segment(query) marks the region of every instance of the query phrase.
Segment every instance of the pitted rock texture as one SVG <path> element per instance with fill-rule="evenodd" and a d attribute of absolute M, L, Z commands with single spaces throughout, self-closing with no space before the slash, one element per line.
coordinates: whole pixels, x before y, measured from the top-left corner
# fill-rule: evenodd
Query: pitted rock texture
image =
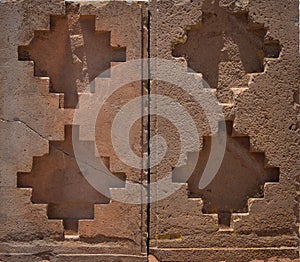
<path fill-rule="evenodd" d="M 300 71 L 298 13 L 298 1 L 255 0 L 152 0 L 148 2 L 112 1 L 15 0 L 0 2 L 0 66 L 0 156 L 0 261 L 60 261 L 64 262 L 101 261 L 177 261 L 278 262 L 299 261 L 299 228 L 300 120 L 299 93 Z M 216 176 L 206 188 L 199 190 L 198 185 L 209 154 L 211 137 L 220 130 L 211 128 L 204 109 L 197 104 L 194 97 L 175 84 L 153 79 L 151 70 L 142 65 L 140 75 L 146 78 L 126 84 L 107 98 L 100 112 L 95 112 L 96 94 L 106 98 L 105 91 L 112 87 L 113 69 L 120 63 L 148 57 L 165 59 L 182 65 L 189 76 L 207 81 L 210 86 L 209 92 L 217 97 L 215 105 L 220 107 L 227 125 L 227 144 L 222 164 Z M 161 135 L 169 147 L 163 160 L 151 169 L 141 170 L 124 163 L 118 156 L 112 144 L 111 130 L 114 118 L 129 101 L 144 95 L 137 111 L 140 115 L 130 131 L 129 144 L 137 156 L 142 157 L 154 150 L 149 143 L 151 137 Z M 166 96 L 175 100 L 189 113 L 198 131 L 200 146 L 196 151 L 189 151 L 194 140 L 181 152 L 181 138 L 171 120 L 154 115 L 146 117 L 151 102 L 155 107 L 156 99 L 147 100 L 147 94 Z M 110 193 L 124 190 L 125 181 L 140 185 L 158 181 L 173 171 L 172 182 L 180 189 L 161 200 L 146 205 L 118 202 L 111 198 Z M 109 171 L 120 178 L 120 184 L 111 184 L 104 181 L 106 192 L 98 192 L 85 178 L 74 158 L 73 141 L 82 145 L 88 145 L 91 159 L 102 159 Z M 83 116 L 83 123 L 79 124 L 72 117 L 84 107 L 89 113 Z M 94 137 L 89 131 L 88 121 L 95 116 L 96 123 Z M 197 165 L 191 176 L 187 177 L 190 161 L 196 157 Z M 178 124 L 188 135 L 193 129 L 182 122 Z M 160 107 L 164 112 L 173 105 L 167 102 Z M 216 123 L 221 119 L 219 114 L 211 116 Z M 184 81 L 183 85 L 190 86 L 190 82 Z M 173 115 L 178 117 L 178 111 L 174 110 Z"/>
<path fill-rule="evenodd" d="M 75 133 L 73 138 L 79 136 L 79 127 L 66 126 L 65 134 L 66 138 L 64 141 L 51 141 L 49 145 L 49 154 L 39 158 L 34 158 L 33 163 L 33 167 L 30 173 L 18 173 L 18 179 L 17 183 L 19 188 L 32 188 L 32 196 L 31 201 L 35 204 L 48 204 L 47 215 L 49 219 L 63 219 L 65 231 L 73 231 L 74 235 L 78 233 L 78 220 L 83 219 L 94 219 L 94 204 L 109 204 L 110 199 L 103 195 L 91 186 L 82 174 L 76 162 L 72 142 L 72 133 Z M 90 158 L 95 158 L 93 147 L 93 143 L 87 142 L 75 141 L 80 144 L 89 143 L 90 153 Z M 109 184 L 107 180 L 107 195 L 110 187 L 122 187 L 122 184 Z M 126 180 L 126 175 L 121 173 L 116 174 L 122 180 Z M 103 159 L 107 166 L 109 169 L 109 159 Z"/>
<path fill-rule="evenodd" d="M 169 146 L 167 153 L 168 160 L 161 163 L 152 170 L 151 182 L 158 181 L 171 170 L 175 170 L 174 183 L 182 182 L 181 190 L 166 198 L 151 205 L 151 230 L 150 253 L 160 261 L 208 261 L 236 261 L 267 260 L 272 257 L 277 257 L 294 259 L 298 258 L 298 228 L 297 223 L 299 211 L 297 201 L 297 186 L 300 166 L 299 137 L 297 96 L 299 88 L 299 78 L 298 27 L 294 25 L 298 16 L 297 9 L 298 3 L 271 1 L 200 1 L 151 1 L 150 55 L 183 64 L 190 74 L 207 81 L 223 110 L 225 120 L 233 122 L 233 136 L 228 138 L 225 156 L 218 174 L 207 188 L 199 190 L 198 183 L 205 165 L 208 154 L 208 139 L 212 134 L 202 109 L 182 90 L 178 86 L 160 81 L 152 81 L 151 93 L 173 97 L 189 111 L 195 122 L 202 140 L 197 167 L 193 175 L 188 180 L 185 174 L 189 169 L 189 162 L 198 152 L 185 152 L 186 163 L 176 167 L 177 160 L 180 156 L 180 139 L 176 130 L 171 123 L 159 117 L 152 117 L 152 134 L 158 134 L 166 138 Z M 233 148 L 240 148 L 241 152 L 234 157 Z M 220 222 L 226 226 L 219 226 Z"/>
<path fill-rule="evenodd" d="M 188 181 L 189 197 L 194 198 L 200 197 L 203 201 L 203 213 L 217 213 L 220 226 L 226 226 L 230 227 L 231 219 L 231 213 L 248 213 L 248 200 L 254 198 L 264 198 L 264 186 L 266 182 L 279 182 L 279 170 L 276 168 L 268 167 L 263 153 L 251 153 L 249 138 L 245 137 L 232 136 L 232 122 L 227 122 L 227 145 L 226 150 L 221 167 L 211 183 L 205 189 L 201 190 L 198 187 L 201 173 L 202 174 L 209 155 L 211 142 L 209 137 L 206 137 L 203 142 L 204 146 L 199 155 L 199 161 L 193 173 Z"/>
<path fill-rule="evenodd" d="M 93 158 L 101 159 L 123 183 L 115 185 L 108 184 L 105 196 L 93 188 L 84 177 L 74 158 L 72 131 L 74 113 L 78 110 L 77 103 L 81 97 L 92 96 L 108 84 L 111 74 L 111 67 L 127 60 L 140 59 L 143 55 L 142 4 L 120 2 L 92 3 L 75 3 L 56 0 L 52 1 L 12 1 L 0 3 L 0 22 L 3 29 L 1 36 L 1 98 L 1 201 L 1 227 L 0 231 L 1 247 L 0 261 L 53 261 L 145 261 L 145 206 L 141 205 L 132 206 L 109 199 L 109 191 L 111 187 L 122 187 L 127 176 L 137 184 L 141 181 L 140 170 L 130 169 L 115 156 L 108 134 L 120 102 L 124 104 L 137 96 L 141 96 L 141 83 L 132 83 L 124 87 L 124 95 L 117 92 L 103 108 L 97 121 L 97 136 L 90 140 L 81 133 L 83 126 L 77 127 L 77 139 L 79 143 L 90 145 L 90 153 Z M 142 128 L 139 122 L 131 133 L 137 154 L 142 154 L 140 149 Z M 107 69 L 107 74 L 97 77 Z"/>
<path fill-rule="evenodd" d="M 233 88 L 243 88 L 247 87 L 251 74 L 263 72 L 265 67 L 265 59 L 268 58 L 274 59 L 279 57 L 281 47 L 279 41 L 266 34 L 268 31 L 263 24 L 254 22 L 245 10 L 232 14 L 217 1 L 210 3 L 207 0 L 202 7 L 202 18 L 199 24 L 188 26 L 185 43 L 175 45 L 172 56 L 185 58 L 190 69 L 198 73 L 201 73 L 211 88 L 219 89 L 223 94 L 219 96 L 220 102 L 229 103 L 234 100 L 228 89 Z"/>
<path fill-rule="evenodd" d="M 109 69 L 112 62 L 126 62 L 126 47 L 111 47 L 111 36 L 110 32 L 95 32 L 95 16 L 82 16 L 79 12 L 79 5 L 76 6 L 67 4 L 66 16 L 50 16 L 50 31 L 35 31 L 33 39 L 28 46 L 19 46 L 19 60 L 23 61 L 30 60 L 34 61 L 35 69 L 35 76 L 50 78 L 50 92 L 57 93 L 64 93 L 64 108 L 75 108 L 78 102 L 78 92 L 92 92 L 88 85 L 97 77 Z"/>

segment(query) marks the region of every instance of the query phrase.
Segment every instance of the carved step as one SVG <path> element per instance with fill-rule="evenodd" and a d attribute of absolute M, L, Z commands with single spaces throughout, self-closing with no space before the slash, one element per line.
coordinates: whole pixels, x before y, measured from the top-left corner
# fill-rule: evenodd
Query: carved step
<path fill-rule="evenodd" d="M 73 12 L 67 4 L 65 16 L 50 16 L 50 29 L 47 31 L 34 31 L 34 37 L 28 46 L 19 46 L 18 52 L 20 61 L 34 61 L 34 70 L 33 74 L 36 76 L 50 77 L 51 84 L 50 91 L 54 93 L 65 93 L 64 108 L 75 108 L 78 102 L 78 92 L 84 92 L 89 84 L 100 74 L 108 69 L 111 61 L 122 62 L 126 61 L 126 47 L 112 47 L 110 44 L 111 32 L 95 32 L 95 16 L 83 16 Z M 63 54 L 65 58 L 62 64 L 61 58 Z M 77 52 L 79 47 L 81 52 Z"/>
<path fill-rule="evenodd" d="M 230 227 L 231 213 L 246 213 L 251 207 L 254 202 L 263 199 L 265 194 L 269 194 L 269 190 L 273 190 L 272 188 L 277 186 L 277 182 L 279 182 L 279 169 L 269 165 L 263 153 L 259 152 L 253 153 L 249 151 L 250 142 L 250 138 L 238 134 L 233 135 L 233 130 L 232 123 L 227 121 L 227 145 L 225 155 L 219 171 L 207 187 L 201 190 L 198 187 L 200 176 L 203 172 L 207 160 L 210 153 L 210 138 L 204 138 L 203 149 L 199 153 L 199 158 L 197 153 L 189 153 L 187 164 L 183 166 L 174 168 L 173 173 L 173 181 L 183 183 L 188 180 L 189 188 L 189 196 L 193 198 L 201 197 L 204 202 L 204 207 L 203 212 L 207 214 L 219 213 L 219 224 L 222 229 L 225 225 L 225 230 Z M 197 164 L 194 170 L 189 163 L 196 160 Z M 192 173 L 191 177 L 186 177 Z"/>
<path fill-rule="evenodd" d="M 72 130 L 72 126 L 66 126 L 65 141 L 50 141 L 49 146 L 49 152 L 47 155 L 33 158 L 33 162 L 32 169 L 27 171 L 31 173 L 21 172 L 18 173 L 18 188 L 25 188 L 32 187 L 32 202 L 38 205 L 43 204 L 48 215 L 49 219 L 63 219 L 64 223 L 66 239 L 78 240 L 78 220 L 83 219 L 89 219 L 94 217 L 94 204 L 109 204 L 110 202 L 107 196 L 109 195 L 109 187 L 113 185 L 107 179 L 107 192 L 105 196 L 93 188 L 82 175 L 77 165 L 72 146 L 72 131 L 76 132 L 73 137 L 78 139 L 78 127 Z M 86 152 L 90 158 L 96 159 L 94 155 L 94 143 L 90 142 L 78 141 L 80 148 L 84 147 Z M 115 175 L 123 181 L 127 178 L 124 173 L 116 173 Z M 110 162 L 108 157 L 104 158 L 104 162 L 109 168 Z M 114 187 L 121 187 L 125 184 L 122 182 Z M 82 159 L 77 159 L 77 161 L 82 161 Z"/>

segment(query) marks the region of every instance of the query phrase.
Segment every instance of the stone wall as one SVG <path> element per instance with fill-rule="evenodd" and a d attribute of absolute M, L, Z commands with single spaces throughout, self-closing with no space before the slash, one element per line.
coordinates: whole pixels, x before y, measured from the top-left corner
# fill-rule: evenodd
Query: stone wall
<path fill-rule="evenodd" d="M 300 128 L 299 84 L 300 80 L 298 1 L 256 0 L 168 0 L 143 2 L 109 1 L 14 0 L 0 2 L 1 47 L 0 100 L 1 159 L 0 172 L 0 261 L 242 261 L 299 261 L 299 220 Z M 125 159 L 132 154 L 136 164 Z M 133 107 L 127 107 L 131 101 L 136 101 Z M 95 180 L 93 174 L 103 174 Z M 213 163 L 210 170 L 206 164 Z"/>

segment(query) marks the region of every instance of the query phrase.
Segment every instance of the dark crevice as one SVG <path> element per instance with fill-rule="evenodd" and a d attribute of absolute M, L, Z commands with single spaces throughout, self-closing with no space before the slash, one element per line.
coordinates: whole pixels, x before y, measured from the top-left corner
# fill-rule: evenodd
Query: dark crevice
<path fill-rule="evenodd" d="M 151 175 L 150 160 L 151 148 L 150 150 L 151 129 L 150 105 L 151 85 L 151 80 L 150 82 L 151 74 L 150 68 L 151 50 L 151 44 L 150 40 L 151 34 L 150 30 L 151 28 L 151 15 L 150 10 L 148 10 L 147 15 L 147 20 L 148 40 L 147 52 L 148 58 L 148 79 L 147 83 L 148 101 L 147 108 L 148 112 L 148 116 L 147 123 L 148 121 L 147 132 L 147 154 L 148 158 L 147 169 L 147 181 L 148 185 L 147 190 L 147 197 L 148 201 L 147 208 L 147 255 L 151 254 L 150 253 L 151 228 L 151 220 L 150 216 L 151 216 L 150 194 L 151 190 L 150 186 L 151 182 Z"/>

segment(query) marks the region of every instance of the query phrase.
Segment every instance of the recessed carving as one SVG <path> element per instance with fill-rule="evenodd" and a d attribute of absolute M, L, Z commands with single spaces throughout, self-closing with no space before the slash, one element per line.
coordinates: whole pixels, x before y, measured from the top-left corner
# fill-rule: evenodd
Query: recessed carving
<path fill-rule="evenodd" d="M 212 88 L 223 88 L 228 87 L 232 88 L 241 87 L 247 87 L 248 83 L 248 78 L 246 74 L 264 72 L 264 58 L 278 58 L 281 49 L 279 41 L 271 39 L 267 39 L 267 29 L 263 25 L 252 22 L 248 14 L 243 12 L 235 14 L 230 13 L 219 5 L 219 1 L 214 1 L 212 5 L 204 4 L 203 9 L 203 17 L 201 23 L 191 26 L 187 31 L 187 38 L 186 42 L 175 45 L 173 51 L 173 56 L 178 57 L 185 57 L 188 63 L 188 67 L 199 73 L 202 73 L 204 78 Z"/>
<path fill-rule="evenodd" d="M 75 108 L 78 101 L 78 92 L 86 91 L 87 85 L 103 72 L 110 68 L 110 62 L 126 62 L 126 47 L 112 47 L 110 44 L 110 32 L 95 32 L 95 16 L 83 16 L 79 14 L 78 7 L 66 4 L 67 16 L 50 16 L 50 31 L 35 31 L 34 37 L 28 46 L 19 46 L 18 52 L 20 61 L 34 60 L 35 76 L 44 77 L 50 77 L 50 92 L 59 93 L 64 93 L 64 108 Z"/>
<path fill-rule="evenodd" d="M 204 137 L 203 151 L 200 151 L 197 166 L 188 181 L 189 196 L 192 198 L 201 198 L 203 201 L 203 213 L 208 214 L 217 213 L 219 216 L 219 223 L 221 227 L 230 227 L 231 213 L 247 213 L 248 209 L 247 202 L 249 198 L 260 198 L 264 197 L 264 182 L 279 182 L 279 172 L 278 168 L 266 167 L 264 153 L 250 152 L 250 146 L 249 137 L 232 137 L 232 122 L 226 122 L 227 130 L 227 142 L 225 154 L 220 169 L 212 181 L 205 189 L 201 190 L 197 187 L 207 162 L 210 153 L 211 137 Z M 180 180 L 180 175 L 178 172 L 177 177 L 173 178 L 175 182 Z"/>
<path fill-rule="evenodd" d="M 63 219 L 64 223 L 65 232 L 76 232 L 78 227 L 78 219 L 92 219 L 94 216 L 94 204 L 108 204 L 110 200 L 106 197 L 94 189 L 87 181 L 81 173 L 76 161 L 73 150 L 72 141 L 72 126 L 66 126 L 65 141 L 51 141 L 49 144 L 49 154 L 41 157 L 34 157 L 33 166 L 30 173 L 18 173 L 18 187 L 24 188 L 29 187 L 33 188 L 31 201 L 38 204 L 48 204 L 48 215 L 49 219 Z M 91 153 L 91 157 L 94 157 L 94 142 L 78 142 L 81 143 L 90 143 Z M 124 181 L 126 177 L 124 173 L 114 174 Z M 109 169 L 109 158 L 104 158 L 104 163 Z M 77 126 L 75 130 L 77 139 L 79 130 Z M 124 184 L 115 185 L 114 187 L 121 187 L 125 185 L 125 181 Z"/>

